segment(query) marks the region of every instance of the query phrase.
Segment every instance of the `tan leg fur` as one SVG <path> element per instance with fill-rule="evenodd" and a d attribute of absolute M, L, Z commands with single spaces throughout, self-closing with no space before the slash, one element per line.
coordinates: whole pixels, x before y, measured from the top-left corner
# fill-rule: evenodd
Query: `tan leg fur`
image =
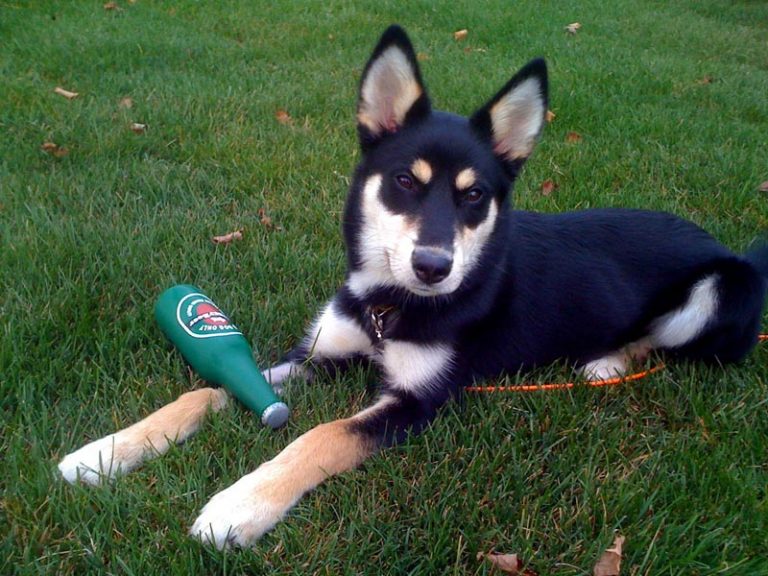
<path fill-rule="evenodd" d="M 231 544 L 241 546 L 250 546 L 262 535 L 275 526 L 302 496 L 329 477 L 357 467 L 376 450 L 374 444 L 364 436 L 355 432 L 352 428 L 355 418 L 350 418 L 320 425 L 310 430 L 290 444 L 278 455 L 215 496 L 209 501 L 189 532 L 221 549 Z"/>
<path fill-rule="evenodd" d="M 136 424 L 88 444 L 68 455 L 59 463 L 58 467 L 65 479 L 71 483 L 79 480 L 88 484 L 96 485 L 136 468 L 144 461 L 165 453 L 172 444 L 182 442 L 196 432 L 209 410 L 216 412 L 228 405 L 228 395 L 223 389 L 206 388 L 184 393 L 176 400 L 156 411 Z"/>

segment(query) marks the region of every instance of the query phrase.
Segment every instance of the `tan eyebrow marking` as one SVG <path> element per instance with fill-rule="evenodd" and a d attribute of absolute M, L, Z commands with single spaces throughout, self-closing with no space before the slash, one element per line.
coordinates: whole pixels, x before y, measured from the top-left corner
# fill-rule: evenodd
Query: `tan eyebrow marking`
<path fill-rule="evenodd" d="M 456 177 L 455 184 L 457 189 L 462 190 L 468 189 L 474 185 L 477 179 L 475 171 L 471 168 L 464 168 Z"/>
<path fill-rule="evenodd" d="M 431 165 L 426 161 L 420 158 L 414 161 L 411 167 L 412 174 L 423 184 L 427 184 L 432 180 L 433 173 Z"/>

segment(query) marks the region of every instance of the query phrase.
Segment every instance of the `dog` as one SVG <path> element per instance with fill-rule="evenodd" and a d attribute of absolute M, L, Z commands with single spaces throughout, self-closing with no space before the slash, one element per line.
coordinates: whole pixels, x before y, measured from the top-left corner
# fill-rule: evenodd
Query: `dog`
<path fill-rule="evenodd" d="M 286 515 L 303 495 L 331 476 L 355 468 L 374 453 L 423 430 L 436 417 L 439 408 L 474 381 L 566 361 L 592 380 L 622 375 L 631 361 L 658 349 L 674 357 L 714 363 L 738 362 L 757 342 L 768 278 L 768 246 L 764 242 L 744 256 L 732 253 L 696 225 L 667 213 L 624 209 L 599 209 L 551 215 L 512 210 L 510 190 L 544 127 L 548 94 L 547 67 L 542 58 L 531 61 L 469 118 L 433 110 L 411 42 L 403 30 L 395 25 L 384 32 L 362 73 L 357 108 L 357 124 L 362 156 L 351 183 L 342 224 L 349 265 L 344 284 L 313 321 L 300 345 L 264 375 L 277 387 L 289 378 L 309 377 L 314 367 L 365 359 L 377 364 L 382 374 L 379 395 L 371 406 L 350 417 L 317 426 L 299 437 L 272 459 L 211 498 L 191 527 L 191 534 L 217 547 L 252 545 Z M 87 445 L 64 458 L 58 467 L 66 480 L 97 484 L 127 471 L 192 435 L 208 411 L 222 409 L 229 400 L 224 390 L 207 388 L 189 392 L 139 423 Z"/>

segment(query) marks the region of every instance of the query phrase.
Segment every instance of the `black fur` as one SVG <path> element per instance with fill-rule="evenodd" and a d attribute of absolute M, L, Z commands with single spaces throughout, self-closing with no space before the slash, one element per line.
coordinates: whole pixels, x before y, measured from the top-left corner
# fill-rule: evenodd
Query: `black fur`
<path fill-rule="evenodd" d="M 336 309 L 367 332 L 375 349 L 380 350 L 388 341 L 447 345 L 455 351 L 450 372 L 436 372 L 430 384 L 411 391 L 384 381 L 383 394 L 398 399 L 354 425 L 355 430 L 383 445 L 399 441 L 409 432 L 419 432 L 436 414 L 439 406 L 475 379 L 490 378 L 564 360 L 578 367 L 647 336 L 654 321 L 685 304 L 697 282 L 716 274 L 718 307 L 714 317 L 695 338 L 667 352 L 685 358 L 713 362 L 729 362 L 741 360 L 757 342 L 768 273 L 768 249 L 764 243 L 744 257 L 730 251 L 697 226 L 668 213 L 621 209 L 592 210 L 552 215 L 510 210 L 510 187 L 527 157 L 507 158 L 494 149 L 493 107 L 511 90 L 532 77 L 541 87 L 540 97 L 546 111 L 547 77 L 545 62 L 539 58 L 526 65 L 503 89 L 469 119 L 433 110 L 425 89 L 397 128 L 374 135 L 365 125 L 358 126 L 363 156 L 352 183 L 345 210 L 343 227 L 349 266 L 347 281 L 334 298 Z M 381 285 L 355 295 L 349 280 L 364 268 L 364 248 L 369 239 L 361 233 L 363 187 L 372 174 L 382 174 L 380 200 L 387 211 L 420 221 L 419 245 L 449 246 L 456 228 L 476 229 L 488 216 L 492 201 L 499 206 L 496 222 L 479 259 L 454 292 L 424 297 L 401 285 Z M 453 174 L 452 170 L 470 166 L 477 175 L 481 201 L 472 202 L 443 179 L 403 190 L 399 178 L 417 158 L 426 158 L 439 174 Z M 404 31 L 394 26 L 385 32 L 364 71 L 363 83 L 374 62 L 392 45 L 404 52 L 417 82 L 423 87 L 414 51 Z M 293 360 L 337 360 L 342 358 L 312 358 L 312 341 L 306 340 L 289 356 Z M 377 309 L 387 309 L 380 342 L 369 317 Z"/>

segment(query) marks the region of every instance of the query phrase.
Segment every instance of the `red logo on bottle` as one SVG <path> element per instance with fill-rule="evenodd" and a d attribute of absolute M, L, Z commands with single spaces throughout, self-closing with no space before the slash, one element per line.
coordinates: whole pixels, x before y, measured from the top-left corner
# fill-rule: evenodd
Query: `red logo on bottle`
<path fill-rule="evenodd" d="M 239 330 L 223 312 L 205 295 L 198 293 L 193 293 L 185 296 L 181 299 L 177 307 L 177 319 L 184 330 L 193 337 L 200 338 L 206 338 L 242 334 Z"/>

